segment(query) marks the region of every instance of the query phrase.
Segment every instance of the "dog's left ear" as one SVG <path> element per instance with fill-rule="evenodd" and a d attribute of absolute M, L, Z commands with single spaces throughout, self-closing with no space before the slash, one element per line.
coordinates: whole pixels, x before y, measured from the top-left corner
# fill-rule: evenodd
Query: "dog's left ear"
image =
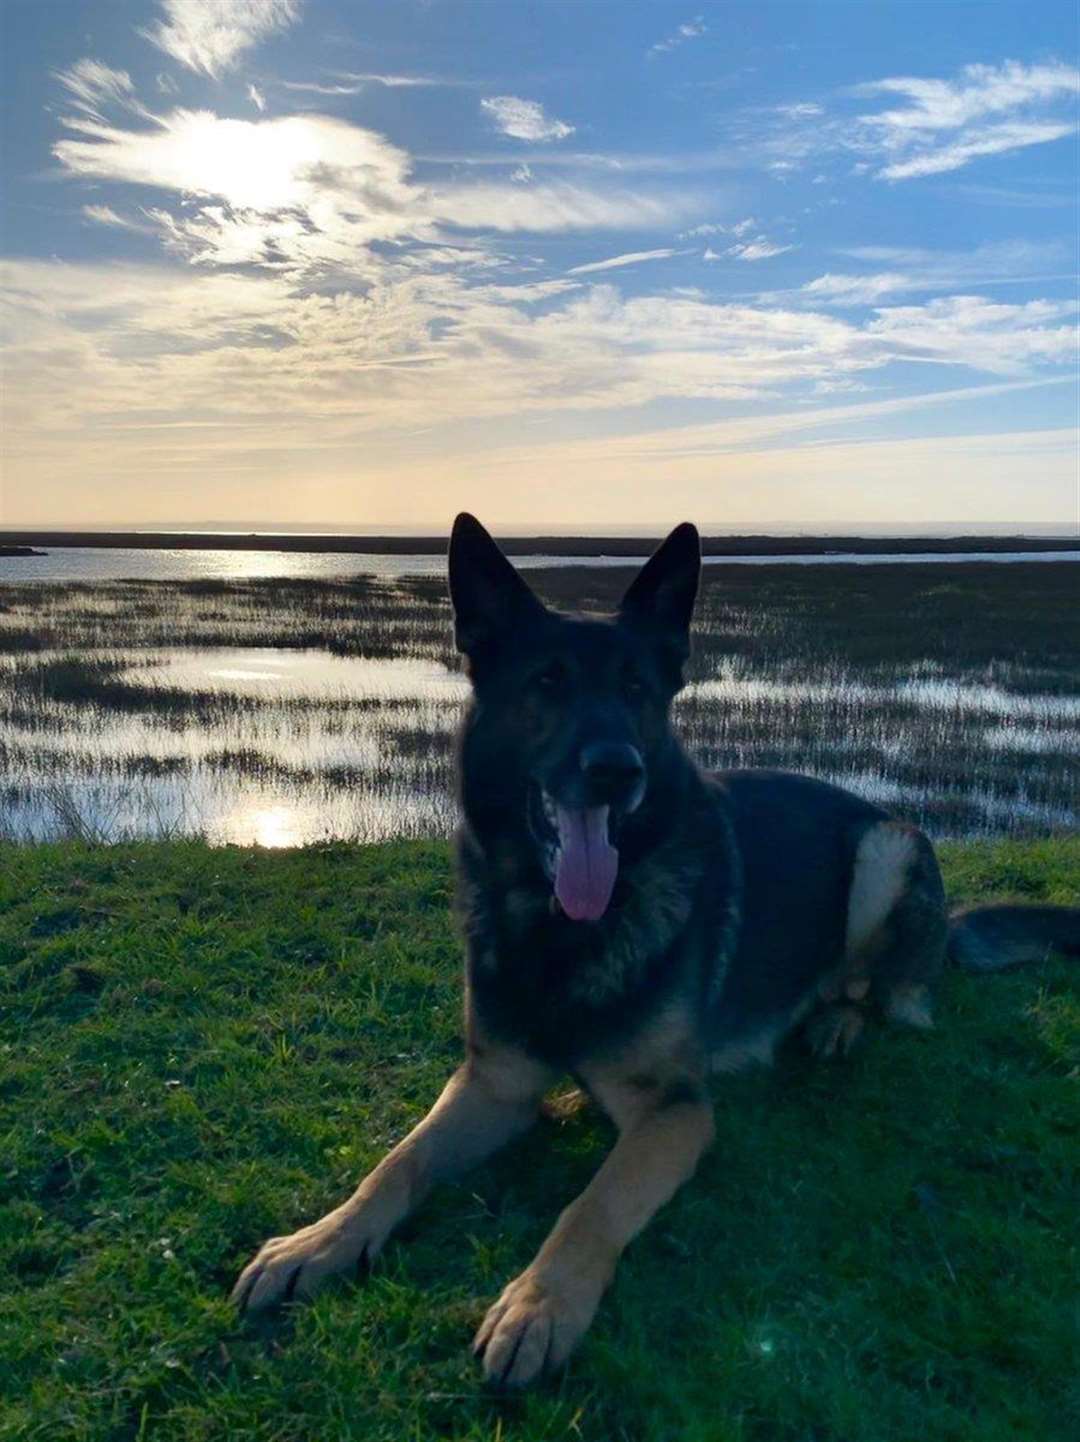
<path fill-rule="evenodd" d="M 618 613 L 620 621 L 648 629 L 681 664 L 689 654 L 689 630 L 699 582 L 701 563 L 700 538 L 695 525 L 684 522 L 675 528 L 656 550 L 638 574 L 623 597 Z"/>
<path fill-rule="evenodd" d="M 545 615 L 545 608 L 500 550 L 486 529 L 471 514 L 462 512 L 455 520 L 450 539 L 448 560 L 449 586 L 454 615 L 456 647 L 469 658 L 473 676 L 489 662 L 494 662 L 511 642 L 522 625 Z"/>

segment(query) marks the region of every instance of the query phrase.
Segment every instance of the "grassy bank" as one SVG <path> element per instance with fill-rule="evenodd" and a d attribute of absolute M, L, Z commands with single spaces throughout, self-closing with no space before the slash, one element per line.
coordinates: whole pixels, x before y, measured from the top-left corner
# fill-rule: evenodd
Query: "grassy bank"
<path fill-rule="evenodd" d="M 459 957 L 448 919 L 448 851 L 436 842 L 281 853 L 187 844 L 0 848 L 0 1291 L 0 1437 L 16 1439 L 259 1439 L 294 1442 L 568 1438 L 596 1442 L 888 1442 L 1062 1438 L 1076 1436 L 1079 1007 L 1075 964 L 1051 961 L 1020 974 L 946 980 L 934 1034 L 884 1034 L 848 1063 L 815 1068 L 793 1055 L 771 1073 L 717 1083 L 718 1143 L 697 1177 L 631 1250 L 590 1336 L 566 1375 L 524 1399 L 503 1400 L 482 1391 L 466 1347 L 489 1299 L 527 1262 L 559 1209 L 596 1168 L 609 1132 L 594 1115 L 543 1125 L 503 1158 L 434 1196 L 364 1287 L 338 1286 L 310 1305 L 256 1325 L 239 1325 L 224 1296 L 257 1243 L 319 1215 L 420 1116 L 459 1057 Z M 1073 902 L 1080 888 L 1080 840 L 944 847 L 948 883 L 955 901 L 993 895 Z"/>

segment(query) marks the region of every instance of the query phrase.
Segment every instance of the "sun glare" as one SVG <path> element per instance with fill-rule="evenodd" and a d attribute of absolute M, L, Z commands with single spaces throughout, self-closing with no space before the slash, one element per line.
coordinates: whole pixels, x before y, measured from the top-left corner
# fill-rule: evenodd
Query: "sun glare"
<path fill-rule="evenodd" d="M 172 132 L 178 169 L 190 177 L 193 189 L 222 196 L 235 206 L 265 210 L 282 209 L 299 202 L 304 190 L 299 176 L 320 157 L 319 135 L 302 120 L 262 123 L 220 119 L 208 112 L 189 113 Z"/>

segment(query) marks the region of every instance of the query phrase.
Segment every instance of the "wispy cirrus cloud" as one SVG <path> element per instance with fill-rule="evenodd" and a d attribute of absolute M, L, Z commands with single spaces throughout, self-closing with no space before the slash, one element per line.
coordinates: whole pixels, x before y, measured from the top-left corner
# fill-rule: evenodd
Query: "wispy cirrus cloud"
<path fill-rule="evenodd" d="M 721 251 L 713 250 L 712 245 L 708 245 L 703 257 L 706 261 L 716 261 L 726 258 L 749 262 L 754 262 L 772 258 L 798 248 L 792 243 L 784 243 L 771 239 L 763 233 L 753 234 L 759 223 L 751 216 L 734 223 L 708 223 L 700 224 L 682 233 L 683 238 L 727 236 L 733 238 L 733 243 Z"/>
<path fill-rule="evenodd" d="M 69 105 L 85 116 L 100 118 L 104 107 L 115 103 L 126 108 L 137 107 L 134 86 L 128 71 L 113 68 L 94 58 L 84 57 L 67 68 L 53 72 L 55 77 L 65 89 Z"/>
<path fill-rule="evenodd" d="M 353 96 L 361 93 L 365 87 L 365 83 L 313 82 L 282 81 L 283 88 L 291 91 L 312 93 L 327 96 Z"/>
<path fill-rule="evenodd" d="M 451 231 L 558 233 L 562 231 L 664 228 L 698 208 L 692 192 L 621 189 L 610 183 L 587 185 L 558 180 L 529 183 L 460 181 L 420 184 L 413 177 L 411 156 L 378 133 L 326 115 L 302 115 L 246 120 L 223 118 L 211 112 L 179 109 L 151 118 L 152 125 L 132 128 L 85 115 L 68 120 L 69 136 L 54 145 L 54 153 L 69 176 L 154 187 L 164 192 L 163 202 L 144 211 L 172 249 L 203 265 L 246 264 L 305 273 L 322 268 L 365 272 L 370 245 L 391 241 L 440 242 Z M 168 207 L 169 196 L 180 197 L 180 206 Z"/>
<path fill-rule="evenodd" d="M 720 302 L 693 295 L 625 296 L 612 284 L 496 284 L 374 260 L 364 291 L 305 291 L 285 276 L 167 270 L 161 267 L 69 266 L 19 261 L 5 265 L 3 289 L 13 314 L 10 415 L 21 416 L 20 398 L 55 428 L 111 424 L 125 411 L 130 421 L 203 420 L 233 416 L 307 418 L 313 440 L 346 416 L 354 434 L 415 423 L 416 414 L 449 421 L 562 409 L 585 410 L 643 405 L 664 398 L 746 399 L 785 395 L 790 385 L 835 385 L 879 372 L 899 358 L 1012 378 L 1035 377 L 1070 363 L 1075 302 L 1041 302 L 1001 306 L 967 296 L 881 310 L 861 322 L 791 307 Z M 102 319 L 101 295 L 109 296 L 108 319 Z"/>
<path fill-rule="evenodd" d="M 844 306 L 875 305 L 885 297 L 941 290 L 957 290 L 1006 283 L 1018 283 L 1059 278 L 1068 275 L 1071 257 L 1067 246 L 1056 242 L 1011 241 L 988 243 L 965 252 L 894 246 L 854 247 L 843 253 L 856 260 L 891 268 L 862 273 L 828 272 L 802 285 L 802 291 L 812 302 Z"/>
<path fill-rule="evenodd" d="M 421 88 L 466 85 L 475 83 L 456 79 L 433 76 L 378 72 L 343 72 L 342 79 L 363 84 L 373 84 L 388 88 Z"/>
<path fill-rule="evenodd" d="M 731 235 L 737 237 L 743 237 L 753 230 L 757 224 L 756 220 L 751 215 L 738 222 L 732 223 L 711 222 L 701 223 L 683 232 L 680 238 L 686 238 L 709 237 L 717 235 Z"/>
<path fill-rule="evenodd" d="M 89 204 L 82 207 L 83 217 L 95 224 L 147 234 L 157 234 L 156 229 L 150 224 L 142 223 L 120 214 L 110 206 Z"/>
<path fill-rule="evenodd" d="M 215 78 L 235 66 L 244 52 L 272 34 L 288 27 L 298 19 L 302 0 L 161 0 L 165 18 L 139 32 L 172 58 L 188 68 Z"/>
<path fill-rule="evenodd" d="M 500 131 L 513 138 L 536 142 L 562 140 L 574 133 L 575 126 L 547 114 L 539 103 L 513 96 L 504 95 L 481 99 L 481 106 L 489 114 Z"/>
<path fill-rule="evenodd" d="M 666 259 L 678 255 L 688 253 L 671 248 L 662 248 L 654 250 L 626 253 L 595 262 L 587 263 L 570 268 L 566 274 L 579 275 L 615 269 L 650 261 Z"/>
<path fill-rule="evenodd" d="M 859 97 L 897 96 L 906 104 L 859 117 L 861 145 L 886 161 L 875 173 L 878 179 L 903 180 L 958 170 L 979 157 L 1002 154 L 1065 137 L 1076 130 L 1075 114 L 1070 112 L 1080 92 L 1080 69 L 1060 63 L 1028 65 L 1009 60 L 998 66 L 969 64 L 954 78 L 891 77 L 858 86 L 854 93 Z"/>
<path fill-rule="evenodd" d="M 1003 155 L 1062 139 L 1077 131 L 1076 103 L 1080 92 L 1080 69 L 1057 61 L 1028 65 L 1008 59 L 999 65 L 970 64 L 950 78 L 893 76 L 856 85 L 824 106 L 817 101 L 774 106 L 775 130 L 763 132 L 763 112 L 749 112 L 737 134 L 741 145 L 776 175 L 784 177 L 829 152 L 857 157 L 853 173 L 893 182 L 954 172 L 981 158 Z M 840 114 L 843 100 L 877 100 L 889 97 L 899 102 L 884 109 L 862 110 L 853 115 Z"/>
<path fill-rule="evenodd" d="M 1065 373 L 1070 363 L 1075 306 L 1058 303 L 990 308 L 968 298 L 880 310 L 860 321 L 782 304 L 733 304 L 690 294 L 626 296 L 615 285 L 570 279 L 494 284 L 484 272 L 464 275 L 451 255 L 446 266 L 395 249 L 369 256 L 363 286 L 305 286 L 291 273 L 18 261 L 0 267 L 0 292 L 9 318 L 6 460 L 15 492 L 46 472 L 77 512 L 79 495 L 136 479 L 167 503 L 174 483 L 189 500 L 193 475 L 214 475 L 216 497 L 228 476 L 251 476 L 250 505 L 291 502 L 299 485 L 308 506 L 320 476 L 340 477 L 353 467 L 359 444 L 374 467 L 365 497 L 400 515 L 401 480 L 419 415 L 429 427 L 451 426 L 487 447 L 489 419 L 620 412 L 670 400 L 768 401 L 783 414 L 736 417 L 715 426 L 591 438 L 572 486 L 594 497 L 598 475 L 611 476 L 619 495 L 629 474 L 655 477 L 658 462 L 716 495 L 715 458 L 813 426 L 935 403 L 935 393 L 817 411 L 791 399 L 855 389 L 900 359 L 1004 377 L 1011 386 Z M 419 459 L 414 484 L 433 485 L 430 515 L 440 503 L 438 477 L 457 467 L 455 485 L 478 473 L 465 441 L 448 448 Z M 573 463 L 574 447 L 558 444 L 519 467 L 506 453 L 490 456 L 503 482 Z M 1064 441 L 1053 474 L 1056 485 L 1074 461 Z M 980 456 L 1001 454 L 990 442 Z"/>
<path fill-rule="evenodd" d="M 725 254 L 742 261 L 753 262 L 772 258 L 795 249 L 795 245 L 773 242 L 761 236 L 752 241 L 738 244 L 729 248 Z"/>
<path fill-rule="evenodd" d="M 708 29 L 701 14 L 692 20 L 682 23 L 670 34 L 650 47 L 646 53 L 649 58 L 675 50 L 689 41 L 699 38 L 707 33 Z"/>
<path fill-rule="evenodd" d="M 294 91 L 315 93 L 325 95 L 358 95 L 371 85 L 392 89 L 400 89 L 470 86 L 476 82 L 431 76 L 365 72 L 338 72 L 327 80 L 313 81 L 282 81 L 283 88 Z"/>
<path fill-rule="evenodd" d="M 1065 123 L 1019 121 L 988 126 L 982 133 L 967 133 L 956 141 L 933 151 L 927 150 L 903 160 L 891 162 L 877 173 L 878 179 L 901 180 L 940 174 L 959 169 L 978 158 L 1006 153 L 1064 138 L 1075 131 L 1075 124 Z"/>

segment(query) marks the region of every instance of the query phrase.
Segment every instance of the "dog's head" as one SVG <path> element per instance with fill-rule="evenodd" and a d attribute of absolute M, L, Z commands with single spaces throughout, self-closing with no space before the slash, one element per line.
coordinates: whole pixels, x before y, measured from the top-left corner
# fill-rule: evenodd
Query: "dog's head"
<path fill-rule="evenodd" d="M 466 655 L 475 697 L 474 717 L 485 726 L 489 763 L 513 771 L 501 793 L 520 799 L 524 822 L 563 911 L 574 920 L 597 921 L 607 909 L 617 877 L 619 834 L 641 807 L 674 742 L 669 723 L 670 702 L 683 684 L 683 667 L 689 653 L 689 628 L 700 574 L 700 545 L 696 529 L 688 523 L 676 527 L 639 572 L 612 619 L 568 617 L 544 607 L 474 516 L 463 513 L 455 521 L 449 551 L 449 578 L 457 648 Z"/>

